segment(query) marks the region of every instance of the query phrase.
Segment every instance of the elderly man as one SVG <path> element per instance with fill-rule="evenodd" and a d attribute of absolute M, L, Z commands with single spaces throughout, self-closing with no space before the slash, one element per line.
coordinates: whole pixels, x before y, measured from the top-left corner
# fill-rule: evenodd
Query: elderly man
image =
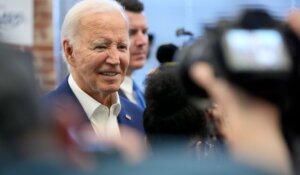
<path fill-rule="evenodd" d="M 132 103 L 124 98 L 119 96 L 117 92 L 124 79 L 129 63 L 129 35 L 128 28 L 129 26 L 127 17 L 122 7 L 117 2 L 109 0 L 90 0 L 86 1 L 81 1 L 72 7 L 66 15 L 62 26 L 61 39 L 63 50 L 63 56 L 68 65 L 71 74 L 60 84 L 58 88 L 44 97 L 44 100 L 53 108 L 69 116 L 75 128 L 81 124 L 90 122 L 97 135 L 108 137 L 121 135 L 119 126 L 124 125 L 134 129 L 142 133 L 144 132 L 142 124 L 142 110 Z"/>
<path fill-rule="evenodd" d="M 119 94 L 125 97 L 142 108 L 145 109 L 145 102 L 144 95 L 132 78 L 133 71 L 139 69 L 143 67 L 146 61 L 148 52 L 149 44 L 148 35 L 147 30 L 148 32 L 148 25 L 145 17 L 143 13 L 144 9 L 143 3 L 138 0 L 117 0 L 125 9 L 127 15 L 129 19 L 130 47 L 130 61 L 128 70 L 124 81 L 121 86 L 121 90 L 119 90 Z"/>

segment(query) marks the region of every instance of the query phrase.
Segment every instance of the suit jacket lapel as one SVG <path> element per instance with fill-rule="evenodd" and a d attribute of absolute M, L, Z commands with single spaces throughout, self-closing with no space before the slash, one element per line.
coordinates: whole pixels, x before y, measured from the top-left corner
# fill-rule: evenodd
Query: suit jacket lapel
<path fill-rule="evenodd" d="M 76 97 L 72 90 L 71 89 L 67 80 L 69 79 L 67 77 L 57 89 L 57 91 L 62 97 L 62 101 L 58 102 L 59 106 L 63 108 L 64 108 L 69 111 L 68 107 L 66 107 L 70 105 L 66 105 L 66 103 L 71 105 L 81 117 L 80 117 L 82 121 L 89 121 L 89 120 L 84 110 L 79 101 Z"/>
<path fill-rule="evenodd" d="M 118 123 L 124 125 L 131 127 L 132 127 L 134 126 L 132 120 L 131 116 L 127 114 L 123 108 L 121 108 L 121 110 L 119 114 L 117 120 L 118 118 Z"/>

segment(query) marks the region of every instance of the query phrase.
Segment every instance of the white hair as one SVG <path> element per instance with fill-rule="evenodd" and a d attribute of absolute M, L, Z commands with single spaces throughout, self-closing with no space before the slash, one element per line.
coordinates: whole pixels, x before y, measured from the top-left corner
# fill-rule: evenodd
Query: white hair
<path fill-rule="evenodd" d="M 119 11 L 124 18 L 126 22 L 127 26 L 129 26 L 128 18 L 123 7 L 117 2 L 114 0 L 82 0 L 74 5 L 67 13 L 64 19 L 61 30 L 61 41 L 62 45 L 65 39 L 67 39 L 71 45 L 75 44 L 77 38 L 80 21 L 83 17 L 96 13 L 99 13 L 113 11 Z M 66 59 L 65 54 L 63 49 L 62 54 L 64 60 L 67 64 L 69 69 L 69 65 Z"/>

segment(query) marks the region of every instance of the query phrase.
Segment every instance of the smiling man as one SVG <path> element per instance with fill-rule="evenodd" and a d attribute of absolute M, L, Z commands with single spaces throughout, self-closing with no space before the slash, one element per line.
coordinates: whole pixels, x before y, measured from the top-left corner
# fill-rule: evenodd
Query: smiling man
<path fill-rule="evenodd" d="M 44 97 L 44 101 L 51 106 L 52 109 L 62 111 L 67 115 L 71 115 L 75 112 L 77 116 L 76 120 L 74 114 L 75 125 L 79 125 L 83 123 L 90 122 L 93 128 L 98 135 L 108 137 L 121 135 L 119 125 L 126 125 L 143 133 L 142 118 L 142 110 L 132 103 L 124 98 L 119 96 L 117 92 L 124 79 L 129 63 L 129 47 L 128 18 L 120 5 L 114 1 L 108 0 L 91 0 L 87 1 L 81 1 L 72 7 L 68 12 L 62 25 L 61 39 L 63 50 L 63 56 L 68 65 L 71 74 L 62 82 L 58 88 Z"/>
<path fill-rule="evenodd" d="M 143 67 L 147 59 L 148 51 L 149 47 L 148 30 L 148 26 L 146 18 L 143 12 L 144 8 L 143 3 L 138 0 L 117 0 L 125 9 L 127 15 L 129 19 L 130 46 L 130 59 L 128 71 L 124 81 L 121 86 L 121 90 L 119 90 L 119 94 L 125 97 L 142 108 L 145 109 L 145 102 L 144 95 L 133 80 L 132 76 L 132 72 Z"/>

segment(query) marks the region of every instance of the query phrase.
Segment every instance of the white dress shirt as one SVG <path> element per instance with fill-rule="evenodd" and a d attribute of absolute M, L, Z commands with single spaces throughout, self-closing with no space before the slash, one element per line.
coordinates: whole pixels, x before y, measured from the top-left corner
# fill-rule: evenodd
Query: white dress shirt
<path fill-rule="evenodd" d="M 125 76 L 123 83 L 121 85 L 121 89 L 129 100 L 134 103 L 137 104 L 137 101 L 133 91 L 133 79 L 131 77 L 127 76 Z"/>
<path fill-rule="evenodd" d="M 116 91 L 114 100 L 115 99 L 112 103 L 113 103 L 109 109 L 107 106 L 103 105 L 90 96 L 82 90 L 79 87 L 72 77 L 72 75 L 70 75 L 68 79 L 68 82 L 72 91 L 73 91 L 75 95 L 79 101 L 88 117 L 92 124 L 93 129 L 94 129 L 97 135 L 104 137 L 110 137 L 115 136 L 119 137 L 120 136 L 120 132 L 117 120 L 117 116 L 119 115 L 121 109 L 121 105 L 119 97 L 117 92 Z"/>

